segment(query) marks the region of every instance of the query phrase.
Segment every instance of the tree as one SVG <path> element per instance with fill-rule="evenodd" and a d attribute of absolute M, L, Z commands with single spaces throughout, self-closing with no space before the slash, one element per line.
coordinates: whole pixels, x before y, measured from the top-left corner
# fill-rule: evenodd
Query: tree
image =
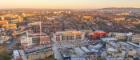
<path fill-rule="evenodd" d="M 0 46 L 0 60 L 11 60 L 10 56 L 7 51 L 7 50 L 4 46 Z"/>

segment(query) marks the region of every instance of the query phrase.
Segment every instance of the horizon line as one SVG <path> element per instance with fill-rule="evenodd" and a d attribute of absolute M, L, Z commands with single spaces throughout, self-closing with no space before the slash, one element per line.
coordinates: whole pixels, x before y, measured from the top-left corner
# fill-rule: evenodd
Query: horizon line
<path fill-rule="evenodd" d="M 140 8 L 140 7 L 106 7 L 102 8 L 0 8 L 1 9 L 79 9 L 77 10 L 82 9 L 98 9 L 111 8 Z"/>

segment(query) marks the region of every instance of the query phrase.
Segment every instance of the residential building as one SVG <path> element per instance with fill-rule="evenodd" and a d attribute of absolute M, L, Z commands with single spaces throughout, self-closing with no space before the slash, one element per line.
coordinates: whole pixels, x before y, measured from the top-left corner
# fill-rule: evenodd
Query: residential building
<path fill-rule="evenodd" d="M 108 33 L 103 31 L 93 31 L 95 32 L 91 32 L 87 35 L 89 35 L 89 39 L 92 40 L 96 40 L 107 36 Z"/>
<path fill-rule="evenodd" d="M 88 16 L 88 14 L 86 17 L 86 15 L 82 17 L 82 20 L 86 22 L 89 21 L 93 20 L 93 17 L 92 16 Z"/>
<path fill-rule="evenodd" d="M 140 34 L 134 34 L 136 35 L 132 35 L 132 42 L 135 43 L 140 44 Z"/>
<path fill-rule="evenodd" d="M 121 33 L 113 32 L 108 33 L 112 35 L 111 36 L 117 39 L 118 40 L 127 40 L 127 36 L 128 38 L 127 33 Z"/>
<path fill-rule="evenodd" d="M 21 46 L 25 47 L 23 48 L 30 47 L 36 45 L 47 45 L 48 47 L 52 46 L 49 44 L 51 44 L 49 36 L 45 35 L 46 34 L 41 34 L 41 35 L 38 33 L 33 33 L 25 32 L 20 35 L 20 40 Z"/>

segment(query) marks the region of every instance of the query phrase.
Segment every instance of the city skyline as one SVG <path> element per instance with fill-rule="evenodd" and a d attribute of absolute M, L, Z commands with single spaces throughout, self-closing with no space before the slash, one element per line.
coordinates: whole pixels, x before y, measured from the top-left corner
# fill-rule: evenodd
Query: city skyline
<path fill-rule="evenodd" d="M 90 9 L 88 8 L 93 9 L 100 8 L 115 7 L 129 7 L 140 8 L 140 0 L 0 0 L 0 7 L 1 9 L 10 8 L 44 8 L 59 9 Z"/>

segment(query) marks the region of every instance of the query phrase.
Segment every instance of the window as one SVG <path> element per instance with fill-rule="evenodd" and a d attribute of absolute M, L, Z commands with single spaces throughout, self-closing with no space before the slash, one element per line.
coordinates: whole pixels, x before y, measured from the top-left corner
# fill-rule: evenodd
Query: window
<path fill-rule="evenodd" d="M 66 40 L 67 37 L 66 36 L 62 36 L 62 40 Z"/>
<path fill-rule="evenodd" d="M 81 35 L 77 35 L 76 38 L 77 39 L 81 39 L 82 38 Z"/>
<path fill-rule="evenodd" d="M 40 38 L 32 38 L 32 43 L 35 44 L 39 44 L 40 42 Z"/>
<path fill-rule="evenodd" d="M 68 40 L 74 40 L 74 36 L 68 36 Z"/>

